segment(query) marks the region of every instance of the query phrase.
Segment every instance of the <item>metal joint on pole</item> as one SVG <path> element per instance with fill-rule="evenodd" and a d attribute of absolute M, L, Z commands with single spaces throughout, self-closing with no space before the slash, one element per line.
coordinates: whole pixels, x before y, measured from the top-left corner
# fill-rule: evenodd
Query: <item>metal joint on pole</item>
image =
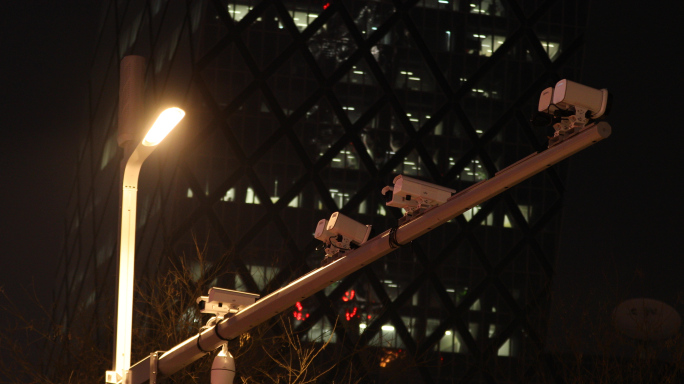
<path fill-rule="evenodd" d="M 149 383 L 152 384 L 156 384 L 157 382 L 158 370 L 158 364 L 159 358 L 163 351 L 155 351 L 150 354 L 150 360 Z"/>

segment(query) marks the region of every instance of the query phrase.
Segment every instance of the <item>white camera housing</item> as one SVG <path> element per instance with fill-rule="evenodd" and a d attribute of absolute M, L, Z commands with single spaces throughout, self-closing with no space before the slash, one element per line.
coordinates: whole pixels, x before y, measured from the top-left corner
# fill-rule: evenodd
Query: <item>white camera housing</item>
<path fill-rule="evenodd" d="M 549 138 L 549 147 L 553 146 L 578 133 L 593 120 L 604 116 L 609 108 L 610 96 L 606 89 L 599 90 L 564 79 L 556 83 L 555 87 L 549 87 L 543 90 L 540 96 L 538 107 L 539 116 L 543 116 L 539 121 L 544 125 L 552 124 L 555 131 L 554 136 Z"/>
<path fill-rule="evenodd" d="M 445 203 L 452 195 L 456 193 L 456 190 L 409 177 L 402 175 L 398 175 L 393 179 L 394 187 L 387 186 L 382 189 L 382 193 L 386 198 L 386 205 L 392 207 L 403 208 L 410 214 L 418 210 L 425 209 Z"/>
<path fill-rule="evenodd" d="M 256 302 L 260 296 L 257 294 L 249 293 L 227 289 L 216 287 L 211 287 L 208 296 L 202 296 L 196 299 L 201 313 L 207 313 L 214 314 L 220 318 L 237 313 L 244 308 Z"/>
<path fill-rule="evenodd" d="M 334 212 L 331 216 L 326 228 L 327 231 L 336 235 L 349 239 L 350 243 L 357 245 L 363 244 L 369 237 L 371 226 L 362 224 L 338 212 Z"/>
<path fill-rule="evenodd" d="M 553 95 L 554 89 L 553 87 L 549 87 L 545 89 L 541 93 L 538 105 L 538 111 L 541 112 L 545 112 L 549 110 L 553 104 Z"/>
<path fill-rule="evenodd" d="M 558 82 L 553 90 L 552 104 L 561 109 L 568 110 L 574 109 L 577 110 L 581 109 L 591 112 L 591 118 L 596 119 L 604 115 L 607 108 L 609 95 L 606 89 L 599 90 L 565 79 Z M 544 91 L 541 97 L 545 97 Z"/>
<path fill-rule="evenodd" d="M 315 238 L 326 244 L 326 255 L 330 256 L 350 250 L 352 245 L 359 246 L 367 241 L 372 227 L 371 225 L 364 225 L 354 220 L 339 212 L 336 212 L 331 215 L 330 220 L 323 219 L 318 222 L 314 235 Z"/>
<path fill-rule="evenodd" d="M 323 242 L 328 242 L 332 237 L 336 237 L 337 234 L 327 230 L 328 220 L 326 219 L 321 219 L 318 223 L 314 233 L 314 237 L 319 240 Z"/>

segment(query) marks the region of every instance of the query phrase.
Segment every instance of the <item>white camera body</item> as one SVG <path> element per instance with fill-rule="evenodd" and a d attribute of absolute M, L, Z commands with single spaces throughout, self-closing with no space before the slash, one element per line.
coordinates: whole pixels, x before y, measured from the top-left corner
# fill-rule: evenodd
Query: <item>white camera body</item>
<path fill-rule="evenodd" d="M 371 226 L 362 224 L 354 220 L 339 212 L 335 212 L 331 216 L 326 228 L 328 232 L 343 236 L 345 238 L 349 239 L 350 242 L 356 245 L 362 245 L 369 237 Z"/>
<path fill-rule="evenodd" d="M 545 115 L 553 125 L 555 131 L 554 136 L 549 139 L 549 148 L 581 131 L 590 120 L 597 119 L 605 115 L 609 107 L 609 92 L 605 89 L 599 90 L 565 79 L 556 83 L 555 87 L 548 87 L 542 91 L 538 105 L 538 111 L 541 115 Z"/>
<path fill-rule="evenodd" d="M 386 205 L 405 209 L 409 215 L 413 215 L 417 211 L 424 210 L 431 207 L 440 205 L 446 202 L 452 195 L 456 193 L 456 190 L 444 187 L 427 182 L 402 175 L 397 175 L 393 181 L 394 187 L 387 186 L 382 189 L 382 193 L 386 198 Z"/>
<path fill-rule="evenodd" d="M 572 109 L 590 111 L 592 119 L 596 119 L 604 115 L 607 108 L 609 95 L 606 89 L 599 90 L 564 79 L 558 82 L 553 90 L 553 96 L 552 103 L 557 107 L 561 109 L 568 110 Z"/>
<path fill-rule="evenodd" d="M 314 237 L 319 240 L 325 243 L 330 241 L 330 239 L 337 236 L 337 234 L 327 230 L 328 220 L 326 219 L 321 219 L 318 223 L 314 233 Z"/>
<path fill-rule="evenodd" d="M 372 225 L 364 225 L 354 220 L 339 212 L 336 212 L 331 215 L 330 220 L 323 219 L 318 222 L 314 235 L 315 238 L 325 243 L 326 256 L 330 256 L 350 250 L 352 245 L 359 246 L 366 242 L 370 234 Z"/>
<path fill-rule="evenodd" d="M 260 296 L 257 294 L 249 293 L 227 289 L 217 287 L 209 288 L 209 296 L 201 296 L 195 301 L 198 303 L 201 313 L 206 313 L 215 314 L 219 319 L 236 313 L 248 306 L 256 302 Z"/>
<path fill-rule="evenodd" d="M 553 97 L 554 87 L 548 87 L 542 91 L 539 101 L 538 106 L 538 112 L 547 112 L 553 105 Z"/>

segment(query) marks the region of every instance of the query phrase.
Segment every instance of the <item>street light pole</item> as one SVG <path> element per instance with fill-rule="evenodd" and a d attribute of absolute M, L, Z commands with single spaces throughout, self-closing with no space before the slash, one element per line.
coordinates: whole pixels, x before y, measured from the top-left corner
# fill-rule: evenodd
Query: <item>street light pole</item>
<path fill-rule="evenodd" d="M 172 107 L 163 111 L 143 139 L 139 141 L 131 153 L 132 138 L 130 126 L 125 133 L 129 136 L 120 142 L 124 148 L 121 206 L 120 254 L 115 348 L 114 369 L 106 372 L 106 383 L 130 383 L 130 370 L 132 335 L 135 252 L 137 197 L 139 176 L 142 165 L 145 160 L 166 136 L 185 116 L 185 112 L 178 108 Z M 129 118 L 126 123 L 136 126 L 141 126 L 140 112 L 136 114 L 139 121 L 131 123 Z M 131 104 L 131 100 L 120 100 L 120 103 Z M 121 93 L 121 98 L 126 98 L 130 92 Z M 139 60 L 139 56 L 133 58 Z M 143 86 L 141 82 L 137 86 Z M 124 79 L 122 73 L 122 84 Z"/>

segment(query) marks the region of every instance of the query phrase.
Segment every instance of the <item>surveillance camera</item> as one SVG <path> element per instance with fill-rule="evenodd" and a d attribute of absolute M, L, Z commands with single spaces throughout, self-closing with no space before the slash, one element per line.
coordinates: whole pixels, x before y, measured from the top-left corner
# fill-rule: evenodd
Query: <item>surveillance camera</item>
<path fill-rule="evenodd" d="M 553 99 L 552 103 L 558 108 L 566 110 L 579 109 L 591 112 L 589 118 L 594 119 L 599 118 L 605 114 L 608 106 L 609 92 L 605 89 L 599 90 L 580 84 L 571 81 L 564 78 L 557 83 L 553 91 Z"/>
<path fill-rule="evenodd" d="M 341 252 L 345 252 L 366 242 L 370 234 L 371 226 L 362 224 L 338 212 L 331 214 L 330 220 L 323 219 L 318 222 L 314 235 L 315 238 L 323 242 L 326 246 L 326 259 L 331 256 L 337 255 Z"/>
<path fill-rule="evenodd" d="M 546 88 L 541 93 L 538 106 L 538 112 L 531 121 L 538 126 L 545 126 L 552 125 L 555 131 L 554 136 L 549 139 L 549 147 L 555 145 L 579 132 L 589 123 L 607 114 L 610 104 L 610 95 L 606 89 L 599 90 L 573 82 L 564 78 L 553 87 Z"/>
<path fill-rule="evenodd" d="M 381 192 L 384 197 L 385 195 L 385 202 L 387 206 L 403 208 L 408 210 L 411 209 L 415 209 L 419 208 L 419 203 L 417 199 L 412 199 L 411 195 L 407 195 L 401 196 L 398 194 L 394 194 L 394 188 L 390 186 L 385 186 Z"/>
<path fill-rule="evenodd" d="M 554 89 L 553 87 L 549 87 L 545 89 L 541 93 L 538 105 L 538 112 L 544 112 L 548 111 L 551 106 L 552 108 L 553 102 L 553 93 Z"/>
<path fill-rule="evenodd" d="M 328 231 L 348 239 L 352 243 L 356 245 L 361 245 L 368 239 L 370 232 L 371 226 L 362 224 L 338 212 L 334 212 L 331 216 L 326 229 Z"/>
<path fill-rule="evenodd" d="M 314 237 L 319 240 L 323 242 L 326 242 L 331 238 L 336 236 L 336 234 L 332 232 L 327 230 L 328 220 L 326 219 L 321 219 L 318 223 L 314 233 Z"/>
<path fill-rule="evenodd" d="M 259 298 L 259 294 L 254 294 L 215 287 L 210 288 L 208 296 L 201 296 L 195 301 L 197 302 L 201 313 L 207 313 L 214 314 L 218 317 L 221 318 L 235 314 L 244 308 L 254 303 Z"/>
<path fill-rule="evenodd" d="M 385 197 L 387 206 L 402 208 L 406 210 L 408 216 L 414 216 L 431 207 L 440 205 L 446 202 L 452 195 L 456 193 L 456 190 L 444 187 L 402 175 L 397 175 L 393 181 L 394 186 L 387 186 L 382 189 L 382 193 Z"/>

